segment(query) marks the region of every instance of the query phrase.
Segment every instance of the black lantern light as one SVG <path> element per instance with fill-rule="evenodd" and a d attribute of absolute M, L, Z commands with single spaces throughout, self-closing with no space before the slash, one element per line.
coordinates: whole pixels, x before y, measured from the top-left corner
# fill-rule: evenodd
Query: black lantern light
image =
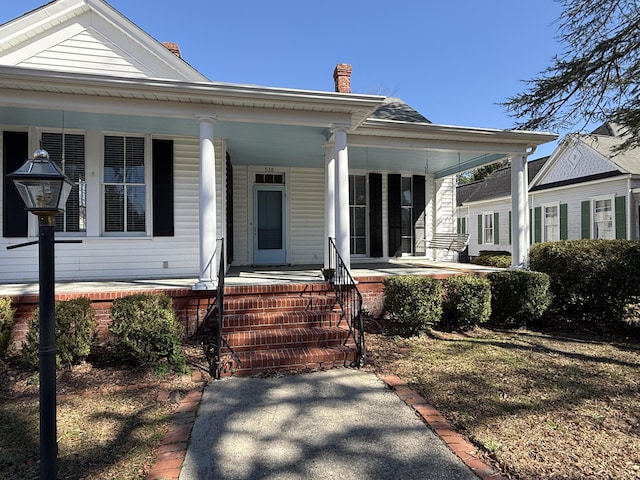
<path fill-rule="evenodd" d="M 63 211 L 73 185 L 70 179 L 66 177 L 56 164 L 50 161 L 48 153 L 44 150 L 39 149 L 35 151 L 32 159 L 27 159 L 23 165 L 15 171 L 7 176 L 14 184 L 25 205 L 27 210 L 40 217 L 52 217 Z"/>

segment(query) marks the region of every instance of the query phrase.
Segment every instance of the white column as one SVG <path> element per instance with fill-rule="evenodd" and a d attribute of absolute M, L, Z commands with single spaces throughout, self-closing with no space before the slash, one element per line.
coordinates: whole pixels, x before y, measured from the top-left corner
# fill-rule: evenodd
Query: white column
<path fill-rule="evenodd" d="M 339 253 L 342 258 L 347 269 L 350 270 L 350 242 L 349 219 L 349 172 L 347 142 L 347 126 L 334 126 L 333 130 L 335 142 L 335 203 L 336 207 L 335 216 L 335 227 L 336 245 Z"/>
<path fill-rule="evenodd" d="M 527 159 L 526 155 L 511 155 L 511 186 L 512 208 L 512 267 L 521 268 L 526 268 L 528 264 L 529 234 L 528 203 L 528 198 Z"/>
<path fill-rule="evenodd" d="M 335 238 L 335 210 L 336 206 L 335 197 L 335 146 L 329 142 L 324 145 L 325 149 L 325 199 L 324 232 L 324 268 L 329 267 L 329 250 L 328 237 Z"/>
<path fill-rule="evenodd" d="M 220 252 L 216 252 L 217 215 L 216 192 L 215 157 L 213 126 L 215 122 L 215 115 L 205 117 L 198 117 L 200 128 L 200 161 L 199 184 L 199 268 L 200 272 L 198 282 L 193 286 L 193 290 L 214 290 L 217 285 L 218 264 Z"/>

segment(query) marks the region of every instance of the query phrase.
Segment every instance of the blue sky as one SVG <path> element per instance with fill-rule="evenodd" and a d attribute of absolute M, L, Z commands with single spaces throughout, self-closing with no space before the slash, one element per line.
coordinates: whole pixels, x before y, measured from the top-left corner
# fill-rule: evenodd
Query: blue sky
<path fill-rule="evenodd" d="M 157 40 L 177 42 L 186 61 L 213 81 L 314 90 L 333 90 L 333 69 L 337 63 L 350 63 L 353 67 L 351 86 L 354 93 L 393 95 L 402 99 L 435 123 L 490 128 L 511 128 L 515 123 L 498 103 L 525 88 L 523 80 L 532 78 L 548 65 L 552 56 L 562 51 L 557 39 L 557 21 L 562 9 L 555 0 L 451 0 L 444 2 L 429 0 L 328 0 L 319 3 L 296 0 L 179 0 L 110 0 L 109 3 Z M 45 0 L 2 0 L 0 24 L 41 6 Z M 532 158 L 551 154 L 554 143 L 541 146 Z"/>

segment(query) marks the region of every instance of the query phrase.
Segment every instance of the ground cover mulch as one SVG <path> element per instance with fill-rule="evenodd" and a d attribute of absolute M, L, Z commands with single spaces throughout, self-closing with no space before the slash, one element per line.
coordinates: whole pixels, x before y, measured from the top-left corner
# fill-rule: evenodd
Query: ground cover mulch
<path fill-rule="evenodd" d="M 168 429 L 180 400 L 189 391 L 202 387 L 202 383 L 193 379 L 208 381 L 206 361 L 200 346 L 185 344 L 184 351 L 191 368 L 200 374 L 195 376 L 166 373 L 160 376 L 153 368 L 128 366 L 117 363 L 109 351 L 97 348 L 86 361 L 57 373 L 57 426 L 59 479 L 144 479 L 156 458 L 157 448 Z M 0 479 L 37 479 L 39 474 L 38 374 L 24 368 L 16 358 L 0 361 Z M 170 395 L 158 395 L 162 391 Z"/>
<path fill-rule="evenodd" d="M 378 334 L 368 334 L 368 368 L 380 374 L 396 374 L 416 390 L 479 448 L 487 460 L 510 478 L 523 480 L 544 479 L 640 479 L 640 345 L 633 339 L 564 333 L 539 333 L 527 330 L 503 331 L 478 329 L 467 333 L 431 332 L 427 335 L 406 339 Z"/>

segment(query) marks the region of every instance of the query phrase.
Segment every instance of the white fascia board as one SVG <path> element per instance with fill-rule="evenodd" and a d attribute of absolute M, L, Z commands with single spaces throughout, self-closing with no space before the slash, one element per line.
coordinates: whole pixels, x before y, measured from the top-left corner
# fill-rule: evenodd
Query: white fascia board
<path fill-rule="evenodd" d="M 98 99 L 102 98 L 109 102 L 117 102 L 120 98 L 129 103 L 139 100 L 147 104 L 157 102 L 158 106 L 151 109 L 169 112 L 181 110 L 201 114 L 215 114 L 235 116 L 237 121 L 256 121 L 260 118 L 256 113 L 261 108 L 248 106 L 265 103 L 265 110 L 284 110 L 294 116 L 304 112 L 312 124 L 329 125 L 334 122 L 353 124 L 361 116 L 378 107 L 384 98 L 378 96 L 334 94 L 325 92 L 285 89 L 207 82 L 184 82 L 150 79 L 129 79 L 107 76 L 75 74 L 26 69 L 17 67 L 0 66 L 0 92 L 4 104 L 18 106 L 45 107 L 41 102 L 58 105 L 62 100 L 69 101 L 81 110 L 90 111 L 89 103 L 102 104 Z"/>
<path fill-rule="evenodd" d="M 499 203 L 507 201 L 510 202 L 512 197 L 510 196 L 504 196 L 498 197 L 477 201 L 468 202 L 464 202 L 457 208 L 464 207 L 470 208 L 473 207 L 481 207 L 486 204 L 493 203 Z"/>
<path fill-rule="evenodd" d="M 395 136 L 401 138 L 414 137 L 428 139 L 450 139 L 458 142 L 487 143 L 512 144 L 516 150 L 512 153 L 519 153 L 522 148 L 528 149 L 557 139 L 558 135 L 554 133 L 511 130 L 506 130 L 472 127 L 445 125 L 430 123 L 416 123 L 382 119 L 373 119 L 369 118 L 360 129 L 360 133 L 367 134 L 389 136 Z"/>

